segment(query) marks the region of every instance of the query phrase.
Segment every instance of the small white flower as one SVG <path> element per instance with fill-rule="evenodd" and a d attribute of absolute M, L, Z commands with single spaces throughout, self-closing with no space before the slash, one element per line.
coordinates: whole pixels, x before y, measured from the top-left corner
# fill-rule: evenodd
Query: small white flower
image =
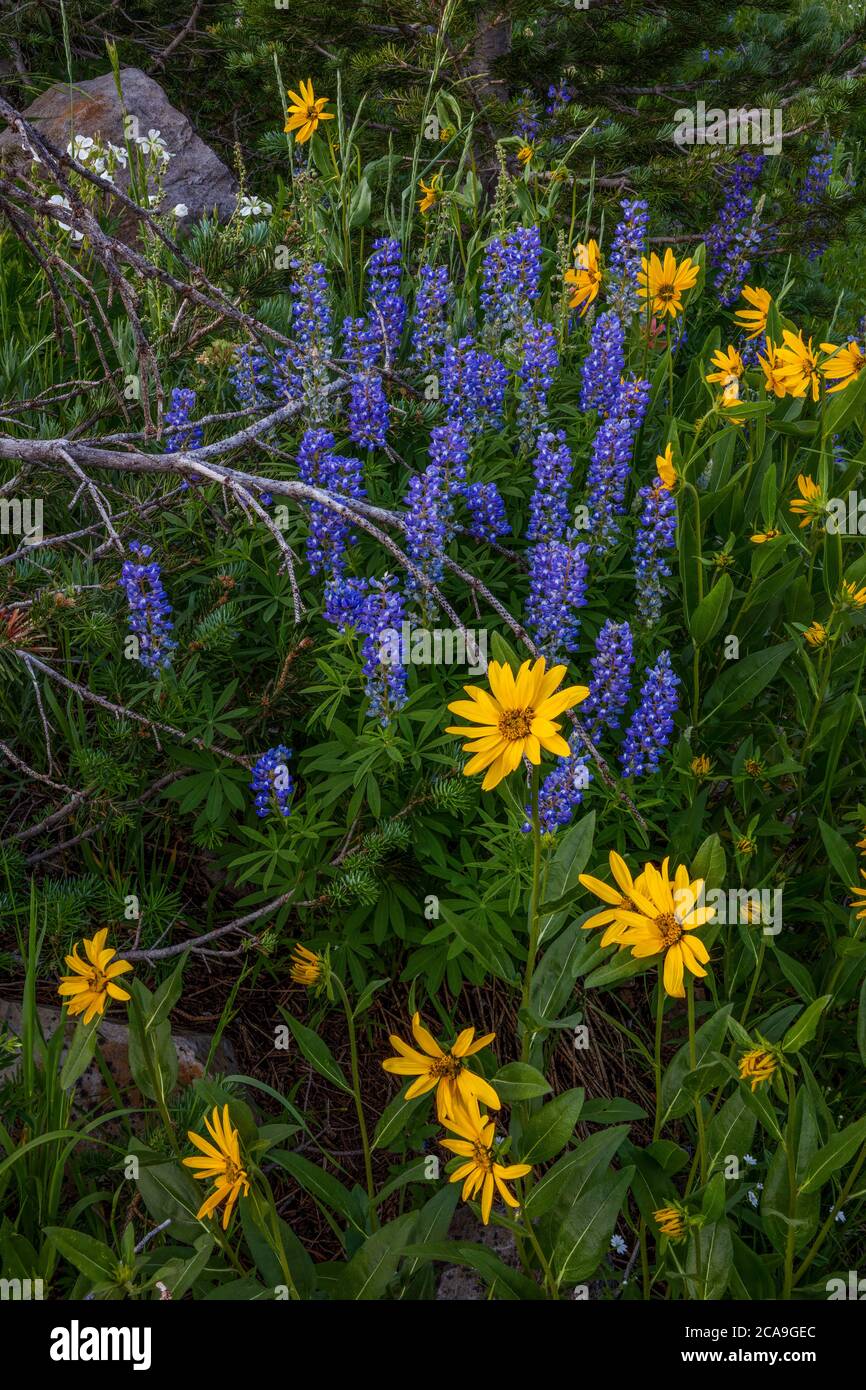
<path fill-rule="evenodd" d="M 71 210 L 71 205 L 61 194 L 56 194 L 51 196 L 48 200 L 50 204 Z M 72 240 L 79 243 L 83 238 L 83 234 L 73 229 L 68 225 L 58 220 L 57 225 L 63 230 L 69 232 Z"/>
<path fill-rule="evenodd" d="M 165 143 L 159 130 L 151 128 L 146 136 L 137 137 L 136 142 L 140 149 L 147 155 L 153 155 L 164 161 L 173 157 L 167 150 Z"/>
<path fill-rule="evenodd" d="M 125 168 L 127 166 L 128 158 L 126 149 L 122 146 L 115 145 L 109 141 L 108 149 L 111 154 L 118 165 Z"/>
<path fill-rule="evenodd" d="M 95 142 L 93 138 L 79 135 L 74 137 L 72 141 L 67 144 L 66 151 L 69 156 L 83 163 L 87 162 L 93 149 Z"/>
<path fill-rule="evenodd" d="M 624 1239 L 618 1233 L 614 1233 L 611 1237 L 610 1242 L 611 1247 L 620 1255 L 625 1255 L 627 1252 L 627 1245 Z"/>
<path fill-rule="evenodd" d="M 241 217 L 266 217 L 272 214 L 272 205 L 254 195 L 250 196 L 242 195 L 239 201 L 238 211 Z"/>
<path fill-rule="evenodd" d="M 182 203 L 177 203 L 172 210 L 172 215 L 178 218 L 183 218 L 188 216 L 189 210 L 186 204 Z"/>
<path fill-rule="evenodd" d="M 841 1209 L 835 1214 L 835 1220 L 837 1223 L 844 1224 L 846 1220 L 845 1212 Z"/>
<path fill-rule="evenodd" d="M 745 1163 L 749 1166 L 754 1166 L 757 1164 L 757 1160 L 750 1154 L 746 1153 L 743 1157 Z"/>

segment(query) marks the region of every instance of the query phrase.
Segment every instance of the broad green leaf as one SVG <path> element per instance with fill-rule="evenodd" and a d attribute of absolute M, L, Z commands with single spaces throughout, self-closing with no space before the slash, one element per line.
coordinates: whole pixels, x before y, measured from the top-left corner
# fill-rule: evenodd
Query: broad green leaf
<path fill-rule="evenodd" d="M 337 1287 L 339 1299 L 358 1301 L 375 1301 L 385 1297 L 389 1285 L 396 1274 L 403 1252 L 411 1237 L 417 1220 L 417 1213 L 409 1212 L 397 1218 L 369 1236 L 341 1272 Z"/>
<path fill-rule="evenodd" d="M 520 1146 L 520 1162 L 534 1165 L 551 1159 L 559 1153 L 574 1133 L 584 1100 L 584 1088 L 576 1088 L 556 1097 L 531 1116 L 522 1136 Z"/>
<path fill-rule="evenodd" d="M 789 641 L 747 656 L 731 663 L 706 694 L 702 703 L 702 714 L 700 722 L 703 726 L 708 720 L 728 716 L 752 702 L 774 678 L 782 664 L 795 649 L 795 642 Z"/>
<path fill-rule="evenodd" d="M 610 1238 L 634 1173 L 634 1167 L 628 1167 L 619 1172 L 611 1171 L 605 1173 L 566 1213 L 554 1247 L 552 1261 L 559 1283 L 576 1284 L 590 1279 L 609 1248 Z"/>
<path fill-rule="evenodd" d="M 704 646 L 720 630 L 726 619 L 733 591 L 733 584 L 729 575 L 723 573 L 718 581 L 699 603 L 691 616 L 689 627 L 692 638 L 698 646 Z"/>
<path fill-rule="evenodd" d="M 78 1270 L 95 1284 L 112 1284 L 116 1282 L 116 1273 L 119 1262 L 117 1256 L 105 1244 L 84 1232 L 60 1227 L 47 1226 L 44 1232 L 63 1256 Z"/>
<path fill-rule="evenodd" d="M 786 1033 L 781 1044 L 782 1051 L 786 1053 L 795 1053 L 812 1040 L 818 1028 L 823 1011 L 832 1000 L 833 995 L 823 995 L 810 1004 Z"/>
<path fill-rule="evenodd" d="M 289 1025 L 303 1055 L 321 1075 L 348 1094 L 352 1094 L 351 1087 L 326 1043 L 311 1029 L 292 1016 L 285 1008 L 281 1007 L 281 1012 Z"/>
<path fill-rule="evenodd" d="M 866 1115 L 837 1133 L 815 1156 L 807 1168 L 799 1189 L 800 1193 L 806 1195 L 818 1191 L 834 1172 L 845 1165 L 866 1142 Z"/>
<path fill-rule="evenodd" d="M 741 1091 L 736 1090 L 711 1119 L 707 1132 L 708 1172 L 712 1173 L 717 1168 L 724 1168 L 727 1159 L 731 1156 L 736 1157 L 740 1163 L 752 1144 L 756 1123 L 755 1113 L 745 1104 Z"/>
<path fill-rule="evenodd" d="M 550 1092 L 551 1087 L 541 1072 L 531 1065 L 521 1062 L 511 1062 L 502 1067 L 492 1079 L 491 1083 L 502 1101 L 509 1103 L 536 1098 Z"/>

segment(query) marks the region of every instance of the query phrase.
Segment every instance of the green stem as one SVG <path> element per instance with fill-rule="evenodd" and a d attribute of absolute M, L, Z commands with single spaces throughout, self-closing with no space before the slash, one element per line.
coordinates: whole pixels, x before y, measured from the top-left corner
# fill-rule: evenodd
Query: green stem
<path fill-rule="evenodd" d="M 694 1072 L 697 1066 L 696 1053 L 695 1024 L 694 987 L 693 979 L 689 978 L 687 986 L 688 1025 L 689 1039 L 689 1053 L 690 1071 Z M 702 1186 L 706 1181 L 706 1151 L 703 1114 L 700 1097 L 695 1098 L 695 1113 L 698 1141 L 699 1164 Z"/>
<path fill-rule="evenodd" d="M 740 1024 L 744 1027 L 748 1015 L 762 969 L 766 948 L 766 941 L 762 933 L 755 967 L 747 996 L 740 1019 Z"/>
<path fill-rule="evenodd" d="M 795 1251 L 796 1228 L 794 1223 L 796 1211 L 797 1195 L 796 1162 L 796 1140 L 794 1111 L 796 1094 L 793 1074 L 788 1074 L 788 1119 L 785 1136 L 785 1150 L 787 1161 L 788 1185 L 788 1223 L 785 1254 L 783 1300 L 789 1300 L 793 1284 L 793 1266 Z"/>
<path fill-rule="evenodd" d="M 374 1201 L 375 1195 L 372 1170 L 371 1151 L 366 1121 L 362 1104 L 356 1033 L 353 1014 L 348 996 L 341 980 L 335 974 L 331 976 L 336 986 L 342 1001 L 347 1022 L 350 1050 L 350 1058 L 353 1094 L 363 1151 L 367 1192 L 368 1196 L 371 1226 L 374 1231 L 378 1228 L 378 1218 Z"/>
<path fill-rule="evenodd" d="M 523 1217 L 523 1225 L 534 1252 L 539 1262 L 550 1297 L 554 1300 L 559 1300 L 558 1286 L 549 1263 L 541 1247 L 531 1222 L 524 1212 Z"/>
<path fill-rule="evenodd" d="M 659 1138 L 661 1127 L 661 1093 L 662 1089 L 661 1078 L 662 1074 L 661 1053 L 665 994 L 662 981 L 659 977 L 657 984 L 657 995 L 654 1058 L 654 1071 L 656 1095 L 655 1114 L 653 1134 L 653 1143 Z"/>
<path fill-rule="evenodd" d="M 533 766 L 531 785 L 533 860 L 529 920 L 529 937 L 521 1004 L 524 1011 L 529 1009 L 531 989 L 538 948 L 540 880 L 541 876 L 541 836 L 539 806 L 540 771 L 538 766 Z M 521 1058 L 526 1063 L 529 1059 L 533 1035 L 531 1028 L 524 1022 Z"/>
<path fill-rule="evenodd" d="M 823 671 L 816 698 L 815 704 L 806 733 L 800 756 L 803 760 L 809 747 L 816 723 L 822 707 L 829 680 L 832 662 L 829 648 L 826 653 Z"/>

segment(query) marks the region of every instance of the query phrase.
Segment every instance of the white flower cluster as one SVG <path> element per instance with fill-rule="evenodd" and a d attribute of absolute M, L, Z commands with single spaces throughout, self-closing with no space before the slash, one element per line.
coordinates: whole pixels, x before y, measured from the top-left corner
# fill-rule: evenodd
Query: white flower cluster
<path fill-rule="evenodd" d="M 89 166 L 103 181 L 111 184 L 115 184 L 115 174 L 118 169 L 127 167 L 128 158 L 126 149 L 109 141 L 104 146 L 92 137 L 77 134 L 67 145 L 66 150 L 67 154 L 82 164 Z"/>
<path fill-rule="evenodd" d="M 259 198 L 255 195 L 249 196 L 244 195 L 239 198 L 238 213 L 242 218 L 257 218 L 270 216 L 272 212 L 272 205 L 264 200 Z"/>

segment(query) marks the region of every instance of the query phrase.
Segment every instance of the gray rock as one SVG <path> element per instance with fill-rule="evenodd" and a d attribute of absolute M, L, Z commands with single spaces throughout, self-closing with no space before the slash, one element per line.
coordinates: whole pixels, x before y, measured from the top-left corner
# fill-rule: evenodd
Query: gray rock
<path fill-rule="evenodd" d="M 23 113 L 44 137 L 64 152 L 73 134 L 124 146 L 124 116 L 135 118 L 139 134 L 144 138 L 151 129 L 158 130 L 172 158 L 168 163 L 163 182 L 164 197 L 161 208 L 168 212 L 177 204 L 185 204 L 189 212 L 187 223 L 213 212 L 222 220 L 228 219 L 236 208 L 238 185 L 231 172 L 195 132 L 186 117 L 171 105 L 159 84 L 136 67 L 128 67 L 119 72 L 124 104 L 121 104 L 113 73 L 71 85 L 57 84 L 38 97 Z M 0 154 L 6 161 L 31 163 L 16 132 L 7 129 L 0 137 Z M 127 192 L 128 177 L 121 169 L 115 177 L 118 187 Z M 122 221 L 121 234 L 127 236 L 134 220 L 127 215 Z"/>

